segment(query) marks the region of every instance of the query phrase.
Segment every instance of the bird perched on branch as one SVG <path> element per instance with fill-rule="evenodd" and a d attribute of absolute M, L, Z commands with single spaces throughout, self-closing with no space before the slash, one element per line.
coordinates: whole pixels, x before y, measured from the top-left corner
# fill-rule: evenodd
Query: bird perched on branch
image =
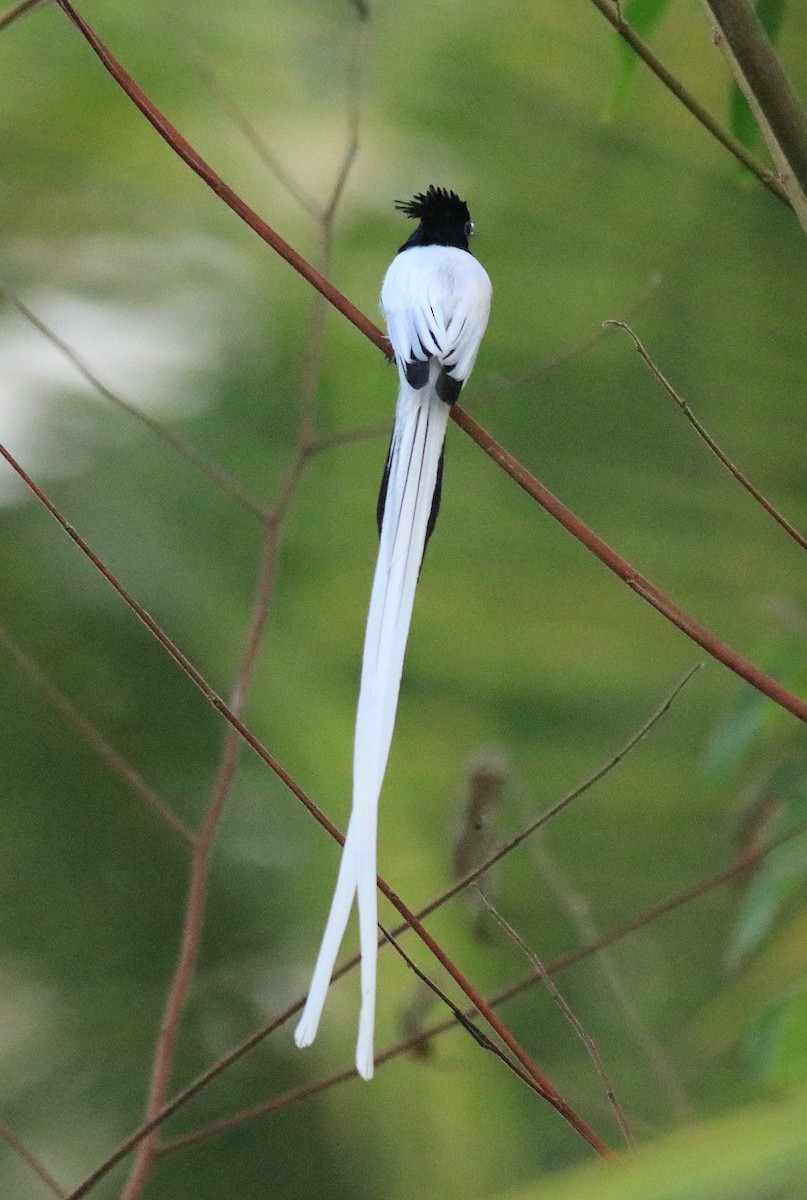
<path fill-rule="evenodd" d="M 449 411 L 471 373 L 490 313 L 491 285 L 487 273 L 469 251 L 469 240 L 475 229 L 466 203 L 452 191 L 432 186 L 408 202 L 396 202 L 396 208 L 419 224 L 392 261 L 382 285 L 381 303 L 400 378 L 394 428 L 377 505 L 380 544 L 367 621 L 354 742 L 353 803 L 335 891 L 306 1003 L 294 1036 L 299 1047 L 313 1042 L 355 895 L 358 900 L 361 959 L 361 1004 L 356 1055 L 357 1071 L 366 1079 L 372 1078 L 377 945 L 376 842 L 378 804 L 392 738 L 406 644 L 421 562 L 438 514 L 443 474 L 443 447 Z"/>

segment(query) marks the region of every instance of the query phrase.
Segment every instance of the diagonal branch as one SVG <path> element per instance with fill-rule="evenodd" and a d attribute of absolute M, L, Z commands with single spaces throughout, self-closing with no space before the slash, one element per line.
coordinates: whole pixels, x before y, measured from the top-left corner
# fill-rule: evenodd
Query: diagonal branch
<path fill-rule="evenodd" d="M 0 32 L 9 26 L 17 19 L 40 4 L 45 0 L 20 0 L 0 15 Z"/>
<path fill-rule="evenodd" d="M 95 373 L 82 356 L 38 316 L 8 287 L 0 280 L 0 295 L 10 304 L 67 359 L 74 368 L 101 397 L 133 417 L 245 511 L 263 521 L 266 516 L 266 509 L 245 491 L 232 475 L 161 422 L 109 388 Z"/>
<path fill-rule="evenodd" d="M 807 724 L 807 701 L 791 692 L 738 653 L 675 603 L 597 535 L 496 441 L 466 412 L 455 405 L 452 410 L 453 419 L 516 483 L 632 590 L 715 659 L 802 721 Z"/>

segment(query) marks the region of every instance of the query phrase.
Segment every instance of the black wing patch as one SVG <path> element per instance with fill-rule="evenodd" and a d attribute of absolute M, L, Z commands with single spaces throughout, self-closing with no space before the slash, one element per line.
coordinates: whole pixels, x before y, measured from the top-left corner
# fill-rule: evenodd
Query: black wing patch
<path fill-rule="evenodd" d="M 430 365 L 428 360 L 416 359 L 406 363 L 404 367 L 406 380 L 412 389 L 419 390 L 428 383 Z"/>
<path fill-rule="evenodd" d="M 455 378 L 451 375 L 443 368 L 437 378 L 436 385 L 436 391 L 438 396 L 441 400 L 449 405 L 454 404 L 459 396 L 463 385 L 463 381 Z"/>

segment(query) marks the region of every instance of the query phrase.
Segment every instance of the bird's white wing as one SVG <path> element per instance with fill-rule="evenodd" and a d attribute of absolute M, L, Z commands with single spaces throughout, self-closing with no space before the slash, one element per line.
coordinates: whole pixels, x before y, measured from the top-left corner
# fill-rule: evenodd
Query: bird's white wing
<path fill-rule="evenodd" d="M 472 368 L 487 321 L 492 287 L 485 271 L 470 254 L 452 247 L 412 247 L 395 257 L 384 281 L 381 300 L 400 373 L 396 418 L 384 482 L 380 542 L 366 629 L 354 744 L 353 803 L 334 896 L 306 1003 L 294 1036 L 299 1046 L 309 1045 L 315 1037 L 331 977 L 355 895 L 358 899 L 361 958 L 361 1004 L 356 1055 L 357 1070 L 365 1078 L 372 1077 L 377 945 L 376 839 L 378 804 L 392 738 L 405 651 L 418 577 L 433 512 L 449 408 L 442 395 L 455 399 Z"/>
<path fill-rule="evenodd" d="M 490 315 L 491 285 L 487 273 L 474 257 L 465 251 L 451 247 L 424 246 L 411 248 L 395 257 L 382 285 L 381 306 L 387 321 L 389 337 L 399 365 L 436 358 L 454 379 L 464 383 L 470 375 Z"/>

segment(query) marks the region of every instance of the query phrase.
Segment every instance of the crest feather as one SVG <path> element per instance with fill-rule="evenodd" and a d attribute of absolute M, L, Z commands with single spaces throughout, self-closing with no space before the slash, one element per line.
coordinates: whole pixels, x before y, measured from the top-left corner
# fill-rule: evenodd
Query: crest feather
<path fill-rule="evenodd" d="M 470 217 L 467 205 L 455 192 L 442 187 L 430 185 L 426 192 L 416 194 L 411 201 L 395 201 L 395 208 L 410 218 L 419 220 L 426 223 L 433 222 L 456 221 L 462 223 L 469 221 Z"/>

